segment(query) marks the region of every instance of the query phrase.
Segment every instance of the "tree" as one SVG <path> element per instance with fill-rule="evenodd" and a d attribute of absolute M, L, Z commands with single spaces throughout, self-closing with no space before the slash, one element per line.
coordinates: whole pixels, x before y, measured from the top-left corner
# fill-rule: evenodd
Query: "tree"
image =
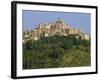
<path fill-rule="evenodd" d="M 41 37 L 41 39 L 33 42 L 34 41 L 28 40 L 30 41 L 25 42 L 24 48 L 23 46 L 23 69 L 29 69 L 46 68 L 63 67 L 72 67 L 79 66 L 77 67 L 82 66 L 89 66 L 91 62 L 90 61 L 90 39 L 89 41 L 80 39 L 77 39 L 73 36 L 65 36 L 53 35 L 55 36 L 45 37 Z"/>
<path fill-rule="evenodd" d="M 25 48 L 28 49 L 32 49 L 33 47 L 32 40 L 30 40 L 25 43 Z"/>

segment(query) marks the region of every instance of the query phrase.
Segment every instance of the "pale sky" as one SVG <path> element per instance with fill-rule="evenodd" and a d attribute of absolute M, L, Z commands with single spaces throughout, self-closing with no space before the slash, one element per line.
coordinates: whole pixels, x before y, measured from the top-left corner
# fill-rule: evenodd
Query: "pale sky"
<path fill-rule="evenodd" d="M 71 26 L 75 28 L 79 28 L 79 29 L 87 34 L 90 34 L 90 30 L 91 24 L 90 25 L 91 21 L 90 23 L 91 18 L 91 14 L 89 13 L 80 13 L 66 12 L 60 12 L 46 11 L 37 11 L 31 10 L 33 11 L 29 10 L 23 10 L 22 18 L 23 26 L 23 30 L 28 30 L 38 27 L 39 24 L 41 23 L 45 24 L 46 23 L 53 23 L 57 20 L 59 19 L 63 19 L 65 23 L 65 24 L 69 24 Z"/>

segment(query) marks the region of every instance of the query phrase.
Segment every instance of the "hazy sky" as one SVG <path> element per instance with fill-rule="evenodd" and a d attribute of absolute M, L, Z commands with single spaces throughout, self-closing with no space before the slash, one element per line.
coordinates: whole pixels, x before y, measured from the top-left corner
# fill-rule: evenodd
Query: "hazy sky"
<path fill-rule="evenodd" d="M 23 26 L 23 30 L 28 30 L 32 29 L 36 27 L 41 23 L 53 23 L 57 20 L 59 19 L 63 19 L 65 23 L 70 25 L 71 26 L 75 28 L 78 28 L 82 31 L 88 34 L 90 34 L 90 30 L 91 24 L 90 26 L 91 14 L 89 13 L 80 13 L 66 12 L 59 12 L 45 11 L 37 11 L 31 10 L 33 11 L 27 10 L 23 10 L 22 18 Z"/>

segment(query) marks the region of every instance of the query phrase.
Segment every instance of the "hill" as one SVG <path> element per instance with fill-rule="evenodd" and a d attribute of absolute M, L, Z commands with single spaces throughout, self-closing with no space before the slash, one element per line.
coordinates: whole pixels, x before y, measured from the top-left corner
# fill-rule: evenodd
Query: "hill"
<path fill-rule="evenodd" d="M 84 40 L 75 38 L 77 37 L 71 36 L 65 36 L 53 35 L 55 36 L 46 37 L 42 37 L 38 40 L 34 42 L 31 40 L 30 40 L 25 43 L 23 43 L 23 69 L 32 69 L 45 68 L 49 68 L 66 67 L 75 67 L 88 66 L 92 65 L 90 64 L 91 59 L 90 54 L 90 40 Z"/>

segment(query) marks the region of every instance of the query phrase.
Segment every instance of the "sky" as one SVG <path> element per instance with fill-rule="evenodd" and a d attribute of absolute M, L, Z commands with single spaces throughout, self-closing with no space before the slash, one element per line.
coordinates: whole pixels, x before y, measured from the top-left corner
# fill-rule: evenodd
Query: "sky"
<path fill-rule="evenodd" d="M 83 32 L 87 34 L 90 34 L 91 21 L 90 23 L 91 19 L 91 14 L 89 13 L 82 13 L 68 12 L 61 12 L 47 11 L 41 11 L 27 10 L 23 10 L 22 17 L 22 21 L 23 29 L 24 31 L 33 29 L 37 27 L 38 27 L 39 24 L 52 23 L 53 23 L 59 19 L 63 19 L 65 23 L 65 24 L 69 24 L 70 26 L 74 28 L 78 28 Z"/>

